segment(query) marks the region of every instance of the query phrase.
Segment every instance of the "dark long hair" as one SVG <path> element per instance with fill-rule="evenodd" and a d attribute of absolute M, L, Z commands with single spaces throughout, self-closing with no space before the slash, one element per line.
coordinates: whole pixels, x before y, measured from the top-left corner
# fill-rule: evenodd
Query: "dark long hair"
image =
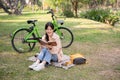
<path fill-rule="evenodd" d="M 45 29 L 46 31 L 49 25 L 54 31 L 54 26 L 51 22 L 47 22 L 45 25 Z M 49 38 L 47 33 L 46 32 L 45 37 L 46 41 L 49 41 Z"/>

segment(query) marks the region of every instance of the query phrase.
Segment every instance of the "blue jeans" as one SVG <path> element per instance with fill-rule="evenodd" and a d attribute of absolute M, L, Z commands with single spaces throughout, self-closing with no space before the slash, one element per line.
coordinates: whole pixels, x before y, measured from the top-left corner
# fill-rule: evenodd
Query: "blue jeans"
<path fill-rule="evenodd" d="M 47 48 L 43 48 L 42 50 L 41 48 L 41 51 L 39 55 L 38 54 L 38 59 L 41 61 L 45 61 L 49 63 L 50 65 L 51 61 L 56 62 L 58 61 L 58 58 L 56 54 L 51 54 L 49 50 Z"/>

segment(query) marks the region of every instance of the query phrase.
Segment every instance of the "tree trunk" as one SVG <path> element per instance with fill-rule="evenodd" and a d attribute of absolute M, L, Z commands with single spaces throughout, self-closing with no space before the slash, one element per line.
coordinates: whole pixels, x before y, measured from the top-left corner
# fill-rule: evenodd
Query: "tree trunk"
<path fill-rule="evenodd" d="M 78 5 L 78 0 L 71 0 L 72 6 L 73 6 L 73 10 L 75 14 L 75 17 L 78 17 L 77 13 Z"/>
<path fill-rule="evenodd" d="M 14 12 L 13 13 L 17 15 L 21 15 L 22 13 L 23 8 L 24 8 L 26 3 L 25 0 L 17 0 L 15 3 L 16 8 L 12 8 L 15 10 L 13 10 Z M 20 7 L 19 5 L 20 3 Z"/>
<path fill-rule="evenodd" d="M 13 14 L 7 9 L 9 8 L 3 5 L 1 0 L 0 1 L 0 8 L 2 8 L 6 13 L 11 14 Z"/>
<path fill-rule="evenodd" d="M 22 10 L 23 10 L 26 4 L 25 0 L 20 0 L 20 2 L 21 6 L 17 8 L 15 12 L 16 12 L 17 15 L 21 15 L 22 14 Z"/>
<path fill-rule="evenodd" d="M 76 0 L 75 5 L 75 16 L 78 17 L 77 13 L 78 9 L 77 11 L 78 7 L 78 2 Z"/>

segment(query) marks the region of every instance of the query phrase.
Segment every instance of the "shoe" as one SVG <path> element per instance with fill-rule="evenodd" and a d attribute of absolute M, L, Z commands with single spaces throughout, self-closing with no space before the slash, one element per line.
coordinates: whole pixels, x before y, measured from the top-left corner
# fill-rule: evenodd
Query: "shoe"
<path fill-rule="evenodd" d="M 34 66 L 33 70 L 38 71 L 39 71 L 45 68 L 45 65 L 42 63 L 38 64 L 35 68 Z"/>
<path fill-rule="evenodd" d="M 32 69 L 38 65 L 39 64 L 37 61 L 28 67 L 31 69 Z"/>

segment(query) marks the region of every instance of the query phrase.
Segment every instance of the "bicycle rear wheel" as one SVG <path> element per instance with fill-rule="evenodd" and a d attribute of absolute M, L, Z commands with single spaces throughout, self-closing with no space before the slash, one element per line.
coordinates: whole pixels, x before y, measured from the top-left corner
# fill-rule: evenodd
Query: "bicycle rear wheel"
<path fill-rule="evenodd" d="M 11 39 L 12 46 L 14 49 L 16 51 L 20 53 L 23 53 L 28 52 L 32 50 L 34 49 L 32 48 L 34 48 L 36 43 L 29 43 L 24 41 L 24 37 L 28 34 L 30 33 L 29 29 L 23 28 L 25 29 L 21 29 L 17 30 L 13 36 L 12 41 Z M 35 38 L 35 36 L 36 35 L 32 34 L 31 38 Z"/>
<path fill-rule="evenodd" d="M 74 37 L 72 33 L 68 28 L 64 27 L 60 27 L 58 28 L 61 34 L 59 35 L 61 40 L 62 46 L 63 48 L 67 48 L 68 47 L 73 43 Z M 57 33 L 57 30 L 53 31 Z"/>

